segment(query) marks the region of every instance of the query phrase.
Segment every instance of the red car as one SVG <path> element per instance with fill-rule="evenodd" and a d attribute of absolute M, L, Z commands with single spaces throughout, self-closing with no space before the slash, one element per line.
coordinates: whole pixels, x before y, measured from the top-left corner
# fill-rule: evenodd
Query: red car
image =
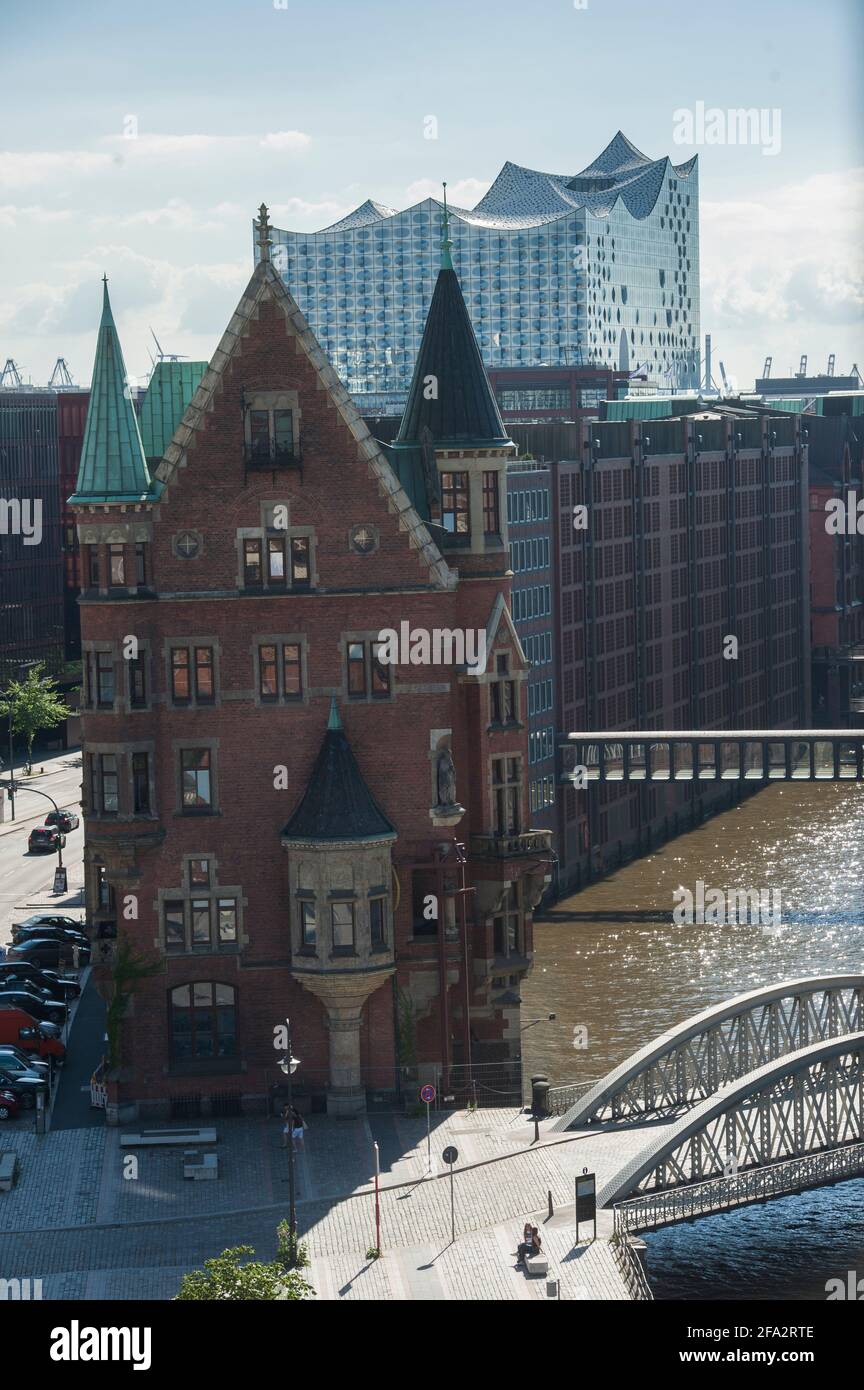
<path fill-rule="evenodd" d="M 16 1118 L 19 1108 L 19 1102 L 16 1096 L 12 1092 L 5 1090 L 0 1090 L 0 1120 L 6 1120 Z"/>
<path fill-rule="evenodd" d="M 52 811 L 46 815 L 45 825 L 57 827 L 64 834 L 78 828 L 80 823 L 79 818 L 75 813 L 67 809 L 62 809 L 58 811 Z"/>

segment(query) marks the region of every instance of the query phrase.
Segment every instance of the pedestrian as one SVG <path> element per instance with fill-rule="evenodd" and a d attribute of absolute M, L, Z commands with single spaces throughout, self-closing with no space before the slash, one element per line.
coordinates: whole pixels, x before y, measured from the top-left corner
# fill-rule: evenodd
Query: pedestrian
<path fill-rule="evenodd" d="M 305 1127 L 305 1123 L 302 1117 L 296 1109 L 286 1103 L 282 1110 L 283 1132 L 282 1147 L 287 1149 L 289 1137 L 292 1143 L 303 1140 Z"/>

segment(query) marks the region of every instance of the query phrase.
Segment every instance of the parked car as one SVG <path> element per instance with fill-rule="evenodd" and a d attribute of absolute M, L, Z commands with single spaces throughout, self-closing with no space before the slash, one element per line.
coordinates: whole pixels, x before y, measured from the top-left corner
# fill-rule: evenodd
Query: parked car
<path fill-rule="evenodd" d="M 22 1075 L 13 1075 L 0 1066 L 0 1089 L 7 1090 L 12 1093 L 24 1108 L 33 1108 L 36 1103 L 36 1097 L 40 1092 L 47 1093 L 48 1088 L 46 1080 L 32 1076 Z"/>
<path fill-rule="evenodd" d="M 42 1060 L 32 1053 L 28 1054 L 18 1047 L 12 1044 L 0 1043 L 0 1067 L 12 1059 L 26 1068 L 41 1076 L 47 1076 L 50 1070 L 50 1063 Z"/>
<path fill-rule="evenodd" d="M 12 930 L 14 943 L 35 938 L 65 941 L 71 944 L 89 945 L 89 938 L 80 929 L 47 925 L 27 926 L 23 924 L 13 924 Z"/>
<path fill-rule="evenodd" d="M 40 1022 L 48 1022 L 60 1025 L 66 1021 L 66 1008 L 45 993 L 37 993 L 32 989 L 10 989 L 0 986 L 0 1008 L 5 1004 L 23 1009 Z"/>
<path fill-rule="evenodd" d="M 18 1099 L 14 1093 L 8 1090 L 2 1090 L 0 1093 L 0 1120 L 6 1120 L 16 1118 L 19 1108 L 19 1104 Z"/>
<path fill-rule="evenodd" d="M 28 840 L 28 853 L 55 852 L 59 846 L 64 847 L 66 842 L 66 837 L 54 827 L 48 826 L 41 826 L 31 830 Z"/>
<path fill-rule="evenodd" d="M 27 938 L 9 948 L 7 955 L 8 960 L 25 961 L 43 968 L 47 967 L 56 970 L 62 965 L 72 964 L 72 947 L 70 943 L 51 938 Z M 90 943 L 79 947 L 79 967 L 84 968 L 90 961 Z"/>
<path fill-rule="evenodd" d="M 25 1058 L 21 1060 L 14 1052 L 6 1052 L 0 1051 L 0 1067 L 6 1073 L 13 1076 L 30 1076 L 44 1082 L 47 1078 L 48 1068 L 40 1062 L 38 1068 Z"/>
<path fill-rule="evenodd" d="M 74 812 L 64 809 L 52 811 L 45 817 L 45 825 L 55 827 L 65 834 L 78 828 L 80 823 L 79 817 Z"/>
<path fill-rule="evenodd" d="M 40 926 L 63 927 L 80 932 L 86 931 L 86 923 L 77 920 L 71 916 L 59 914 L 33 914 L 15 925 L 18 929 Z"/>
<path fill-rule="evenodd" d="M 0 987 L 19 987 L 28 988 L 32 985 L 48 991 L 51 996 L 61 1001 L 78 997 L 81 992 L 81 987 L 77 980 L 60 975 L 56 972 L 42 970 L 25 962 L 7 961 L 0 963 Z"/>
<path fill-rule="evenodd" d="M 60 1030 L 58 1025 L 45 1022 L 39 1023 L 23 1009 L 3 1005 L 0 1009 L 0 1047 L 7 1043 L 28 1054 L 33 1054 L 43 1060 L 53 1058 L 58 1064 L 64 1061 L 66 1053 L 65 1046 L 59 1036 Z"/>

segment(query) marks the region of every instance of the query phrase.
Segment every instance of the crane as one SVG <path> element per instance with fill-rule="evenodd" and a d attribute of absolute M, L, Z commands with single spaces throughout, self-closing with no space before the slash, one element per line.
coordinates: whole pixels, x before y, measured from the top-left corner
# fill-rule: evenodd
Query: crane
<path fill-rule="evenodd" d="M 51 387 L 70 387 L 74 384 L 66 359 L 62 357 L 58 357 L 48 384 Z"/>
<path fill-rule="evenodd" d="M 807 364 L 808 359 L 806 354 L 802 354 L 800 361 L 799 370 L 796 375 L 802 378 L 806 376 Z"/>
<path fill-rule="evenodd" d="M 23 385 L 19 369 L 14 359 L 8 358 L 0 376 L 0 387 L 15 388 Z"/>
<path fill-rule="evenodd" d="M 831 353 L 828 358 L 827 375 L 829 377 L 833 377 L 835 372 L 835 354 Z"/>
<path fill-rule="evenodd" d="M 769 379 L 773 360 L 772 355 L 766 356 L 763 368 L 763 379 Z"/>

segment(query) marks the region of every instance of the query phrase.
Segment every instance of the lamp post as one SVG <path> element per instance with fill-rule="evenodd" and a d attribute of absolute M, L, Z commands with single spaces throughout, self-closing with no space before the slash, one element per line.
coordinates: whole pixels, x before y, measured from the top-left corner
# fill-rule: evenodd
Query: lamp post
<path fill-rule="evenodd" d="M 293 1057 L 290 1020 L 286 1019 L 287 1030 L 287 1054 L 279 1063 L 280 1068 L 287 1078 L 288 1086 L 289 1133 L 288 1139 L 289 1193 L 289 1231 L 292 1259 L 296 1258 L 297 1238 L 294 1149 L 293 1125 L 293 1097 L 292 1078 L 300 1064 L 299 1059 Z"/>

